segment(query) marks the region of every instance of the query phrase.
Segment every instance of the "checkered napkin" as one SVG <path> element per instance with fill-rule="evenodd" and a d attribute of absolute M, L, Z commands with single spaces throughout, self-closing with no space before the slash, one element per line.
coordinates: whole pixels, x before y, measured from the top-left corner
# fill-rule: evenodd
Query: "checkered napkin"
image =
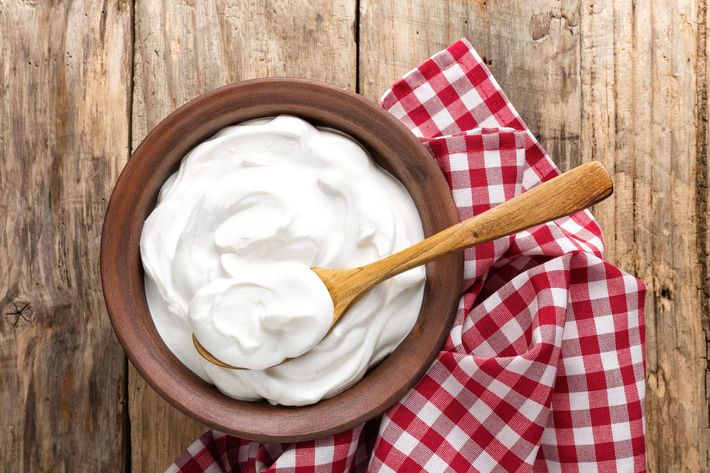
<path fill-rule="evenodd" d="M 587 210 L 465 251 L 464 288 L 455 323 L 440 354 L 421 381 L 382 417 L 334 437 L 292 444 L 263 444 L 234 438 L 215 431 L 207 432 L 176 460 L 168 472 L 340 472 L 363 471 L 401 472 L 578 471 L 645 471 L 644 418 L 644 284 L 602 259 L 603 243 L 600 228 Z M 468 40 L 460 40 L 404 76 L 385 93 L 380 104 L 406 125 L 428 147 L 448 180 L 461 220 L 476 215 L 560 173 L 532 135 Z"/>

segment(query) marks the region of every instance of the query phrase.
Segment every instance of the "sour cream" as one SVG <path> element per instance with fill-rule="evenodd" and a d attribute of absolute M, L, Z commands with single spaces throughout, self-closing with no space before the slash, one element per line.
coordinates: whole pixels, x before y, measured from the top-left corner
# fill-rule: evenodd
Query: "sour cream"
<path fill-rule="evenodd" d="M 189 369 L 227 395 L 242 400 L 265 399 L 274 404 L 306 405 L 337 394 L 361 379 L 367 369 L 393 351 L 415 325 L 422 299 L 425 276 L 424 267 L 416 268 L 380 284 L 355 303 L 329 333 L 333 312 L 332 301 L 324 285 L 310 267 L 349 268 L 363 265 L 393 253 L 424 238 L 416 206 L 402 185 L 373 162 L 357 141 L 336 131 L 316 128 L 303 120 L 289 115 L 229 126 L 191 151 L 161 189 L 157 206 L 145 222 L 140 241 L 147 300 L 156 328 L 168 347 Z M 193 332 L 207 350 L 222 361 L 250 370 L 226 370 L 204 360 L 195 350 L 191 339 Z"/>

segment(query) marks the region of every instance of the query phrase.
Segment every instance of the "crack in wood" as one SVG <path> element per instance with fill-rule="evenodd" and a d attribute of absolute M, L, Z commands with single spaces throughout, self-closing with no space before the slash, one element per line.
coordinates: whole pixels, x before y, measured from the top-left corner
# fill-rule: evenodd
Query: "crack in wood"
<path fill-rule="evenodd" d="M 16 331 L 18 325 L 21 320 L 27 323 L 29 323 L 32 316 L 32 307 L 30 302 L 22 301 L 15 301 L 11 303 L 13 307 L 9 312 L 5 312 L 4 315 L 11 317 L 15 316 L 14 319 L 11 323 L 13 330 Z"/>
<path fill-rule="evenodd" d="M 698 6 L 697 25 L 697 57 L 695 66 L 696 82 L 696 95 L 695 128 L 696 135 L 695 164 L 696 248 L 698 255 L 700 313 L 705 340 L 706 354 L 704 406 L 705 430 L 703 445 L 705 451 L 706 467 L 710 466 L 709 454 L 710 449 L 707 443 L 710 432 L 710 375 L 710 271 L 708 263 L 709 256 L 707 223 L 709 194 L 708 190 L 708 138 L 707 134 L 708 120 L 707 49 L 707 5 L 701 1 Z"/>

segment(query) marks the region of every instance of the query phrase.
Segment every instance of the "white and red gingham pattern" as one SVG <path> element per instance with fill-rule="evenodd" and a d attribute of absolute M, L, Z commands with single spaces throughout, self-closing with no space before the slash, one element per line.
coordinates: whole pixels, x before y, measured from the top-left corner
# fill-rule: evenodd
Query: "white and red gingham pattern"
<path fill-rule="evenodd" d="M 465 251 L 464 290 L 454 326 L 438 357 L 421 381 L 380 419 L 333 437 L 295 444 L 258 444 L 210 431 L 199 439 L 169 468 L 169 472 L 235 471 L 244 472 L 381 472 L 645 471 L 644 416 L 644 286 L 640 281 L 602 260 L 602 233 L 590 213 L 586 211 Z M 462 219 L 476 215 L 560 173 L 531 134 L 469 42 L 462 39 L 422 64 L 392 86 L 382 98 L 381 105 L 404 123 L 429 148 L 446 177 Z"/>

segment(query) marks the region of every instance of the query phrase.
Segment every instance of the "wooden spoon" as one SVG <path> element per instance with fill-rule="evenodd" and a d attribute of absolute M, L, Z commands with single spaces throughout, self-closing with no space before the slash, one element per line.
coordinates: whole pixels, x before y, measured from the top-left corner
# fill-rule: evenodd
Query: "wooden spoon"
<path fill-rule="evenodd" d="M 577 212 L 605 199 L 613 193 L 613 186 L 610 176 L 602 164 L 598 162 L 591 162 L 577 167 L 537 186 L 485 212 L 450 227 L 403 250 L 367 265 L 350 269 L 311 268 L 324 283 L 332 298 L 334 306 L 332 327 L 361 295 L 383 281 L 453 251 L 457 251 L 512 234 L 519 231 Z M 214 364 L 225 368 L 242 369 L 222 362 L 211 355 L 193 335 L 193 344 L 202 357 Z"/>

